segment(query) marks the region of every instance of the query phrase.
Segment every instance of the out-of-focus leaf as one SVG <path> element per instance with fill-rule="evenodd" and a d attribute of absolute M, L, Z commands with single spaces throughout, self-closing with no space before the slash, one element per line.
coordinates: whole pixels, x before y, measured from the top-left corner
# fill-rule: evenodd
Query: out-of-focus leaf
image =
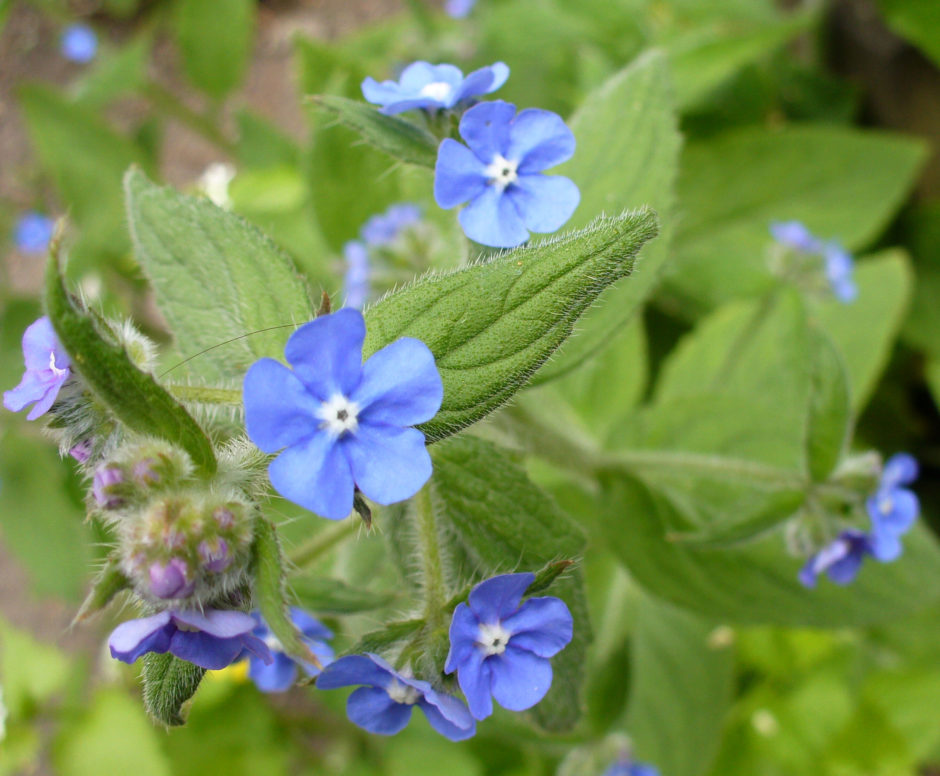
<path fill-rule="evenodd" d="M 841 356 L 827 336 L 819 330 L 811 330 L 810 337 L 811 360 L 810 364 L 811 388 L 806 434 L 806 457 L 810 475 L 816 481 L 825 481 L 838 464 L 843 451 L 849 440 L 852 418 L 848 377 Z"/>
<path fill-rule="evenodd" d="M 104 52 L 98 57 L 92 70 L 85 75 L 77 85 L 75 96 L 80 103 L 91 108 L 100 109 L 115 99 L 135 90 L 144 82 L 152 42 L 149 35 L 143 34 L 114 51 Z"/>
<path fill-rule="evenodd" d="M 936 66 L 940 67 L 940 14 L 938 14 L 936 3 L 931 0 L 876 0 L 893 31 L 907 39 L 932 59 Z"/>
<path fill-rule="evenodd" d="M 14 720 L 25 716 L 38 705 L 45 703 L 54 695 L 64 690 L 71 670 L 69 658 L 55 646 L 38 641 L 25 631 L 17 629 L 0 617 L 0 683 L 3 689 L 2 702 Z"/>
<path fill-rule="evenodd" d="M 374 610 L 390 605 L 397 596 L 392 592 L 380 592 L 357 588 L 339 580 L 305 575 L 291 576 L 288 583 L 291 591 L 304 609 L 321 614 L 347 614 Z"/>
<path fill-rule="evenodd" d="M 176 0 L 175 17 L 175 32 L 181 55 L 184 71 L 193 83 L 212 97 L 220 98 L 239 85 L 244 75 L 252 49 L 256 3 L 252 0 L 217 0 L 211 3 L 200 0 Z"/>

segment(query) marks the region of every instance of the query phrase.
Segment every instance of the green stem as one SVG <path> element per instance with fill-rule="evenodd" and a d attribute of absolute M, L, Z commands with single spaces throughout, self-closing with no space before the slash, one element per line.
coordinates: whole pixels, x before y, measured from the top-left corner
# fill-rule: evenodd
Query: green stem
<path fill-rule="evenodd" d="M 182 401 L 186 401 L 210 404 L 242 405 L 242 394 L 240 390 L 209 387 L 169 384 L 165 386 L 169 392 Z"/>
<path fill-rule="evenodd" d="M 209 117 L 193 110 L 179 100 L 177 96 L 155 81 L 148 81 L 142 88 L 142 93 L 157 109 L 170 115 L 216 145 L 227 154 L 234 156 L 236 151 L 235 144 L 229 140 Z"/>
<path fill-rule="evenodd" d="M 439 537 L 430 496 L 430 487 L 426 486 L 417 495 L 415 499 L 420 560 L 423 570 L 425 597 L 425 618 L 432 631 L 443 622 L 446 591 L 439 541 Z"/>
<path fill-rule="evenodd" d="M 333 548 L 355 534 L 360 523 L 357 517 L 352 517 L 344 520 L 319 532 L 302 544 L 289 554 L 289 560 L 292 565 L 298 568 L 306 568 Z"/>

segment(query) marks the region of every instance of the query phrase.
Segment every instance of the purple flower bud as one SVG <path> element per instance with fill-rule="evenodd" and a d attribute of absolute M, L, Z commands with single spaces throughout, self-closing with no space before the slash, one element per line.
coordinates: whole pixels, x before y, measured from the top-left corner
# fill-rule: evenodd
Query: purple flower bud
<path fill-rule="evenodd" d="M 124 475 L 121 469 L 115 466 L 105 466 L 98 469 L 94 474 L 92 490 L 94 498 L 99 507 L 106 509 L 115 509 L 121 507 L 125 502 L 124 498 L 116 492 L 116 487 L 124 482 Z"/>
<path fill-rule="evenodd" d="M 183 598 L 191 594 L 193 590 L 193 584 L 187 581 L 187 564 L 181 559 L 174 557 L 165 565 L 159 562 L 155 562 L 149 567 L 150 590 L 157 597 L 167 599 Z"/>
<path fill-rule="evenodd" d="M 88 461 L 90 457 L 93 445 L 91 438 L 87 438 L 74 445 L 69 451 L 69 455 L 74 459 L 80 463 L 84 463 Z"/>
<path fill-rule="evenodd" d="M 208 541 L 204 540 L 200 542 L 198 549 L 199 554 L 204 564 L 204 568 L 209 572 L 214 573 L 219 573 L 225 570 L 229 565 L 231 561 L 228 551 L 228 543 L 223 539 L 219 538 L 212 544 Z"/>
<path fill-rule="evenodd" d="M 133 478 L 138 484 L 150 486 L 157 484 L 161 478 L 159 473 L 156 468 L 158 463 L 156 459 L 148 457 L 134 463 L 132 471 Z"/>
<path fill-rule="evenodd" d="M 186 537 L 182 532 L 174 530 L 171 528 L 164 533 L 163 542 L 166 547 L 171 550 L 176 550 L 180 549 L 185 545 Z"/>
<path fill-rule="evenodd" d="M 221 529 L 226 530 L 231 529 L 235 523 L 235 515 L 228 507 L 217 507 L 213 512 L 213 518 Z"/>

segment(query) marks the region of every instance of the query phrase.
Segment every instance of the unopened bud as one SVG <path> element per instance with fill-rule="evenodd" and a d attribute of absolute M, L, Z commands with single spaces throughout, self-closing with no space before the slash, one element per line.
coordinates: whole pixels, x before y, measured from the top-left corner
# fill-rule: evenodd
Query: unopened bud
<path fill-rule="evenodd" d="M 124 473 L 118 466 L 108 465 L 100 468 L 94 473 L 92 489 L 93 496 L 98 506 L 104 509 L 117 509 L 124 505 L 125 501 L 121 486 L 124 482 Z"/>
<path fill-rule="evenodd" d="M 213 518 L 221 529 L 228 530 L 234 526 L 235 522 L 235 515 L 229 508 L 219 506 L 213 512 Z"/>
<path fill-rule="evenodd" d="M 229 555 L 227 542 L 223 539 L 219 538 L 214 543 L 204 540 L 199 544 L 198 551 L 205 570 L 212 573 L 218 573 L 223 571 L 229 566 L 231 559 Z"/>
<path fill-rule="evenodd" d="M 141 485 L 151 486 L 160 482 L 160 475 L 157 469 L 157 461 L 153 458 L 148 457 L 135 462 L 133 465 L 132 475 L 134 480 Z"/>
<path fill-rule="evenodd" d="M 84 463 L 88 461 L 90 457 L 93 445 L 91 438 L 86 438 L 73 446 L 69 451 L 69 455 L 75 460 L 80 463 Z"/>
<path fill-rule="evenodd" d="M 164 599 L 173 599 L 187 597 L 193 590 L 193 584 L 187 580 L 187 564 L 183 560 L 174 557 L 166 564 L 158 562 L 152 563 L 149 569 L 150 589 L 154 596 Z"/>

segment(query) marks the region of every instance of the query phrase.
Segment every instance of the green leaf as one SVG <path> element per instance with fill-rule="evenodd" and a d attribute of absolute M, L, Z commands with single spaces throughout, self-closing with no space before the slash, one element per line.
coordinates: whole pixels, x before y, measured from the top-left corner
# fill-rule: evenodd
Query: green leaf
<path fill-rule="evenodd" d="M 458 578 L 457 568 L 462 567 L 463 576 L 472 581 L 510 571 L 537 571 L 548 562 L 577 557 L 584 549 L 584 536 L 580 530 L 507 454 L 488 442 L 462 434 L 434 449 L 433 502 L 436 506 L 435 516 L 445 542 L 444 547 L 452 565 L 449 581 Z M 548 696 L 532 710 L 535 720 L 547 730 L 562 731 L 572 728 L 581 714 L 580 699 L 587 647 L 592 637 L 581 572 L 575 569 L 554 582 L 551 593 L 565 601 L 571 611 L 575 624 L 573 641 L 552 660 L 556 677 Z"/>
<path fill-rule="evenodd" d="M 214 473 L 218 464 L 209 438 L 188 412 L 148 374 L 141 371 L 132 363 L 124 349 L 102 337 L 91 317 L 75 305 L 66 290 L 60 271 L 57 248 L 54 244 L 46 273 L 46 308 L 58 338 L 72 360 L 72 365 L 95 395 L 130 429 L 140 434 L 155 436 L 181 446 L 190 456 L 197 470 L 206 476 Z"/>
<path fill-rule="evenodd" d="M 281 357 L 286 336 L 283 330 L 263 330 L 307 322 L 314 314 L 307 289 L 287 257 L 257 229 L 235 215 L 219 209 L 206 199 L 182 195 L 170 188 L 155 186 L 140 171 L 130 170 L 125 179 L 128 217 L 137 258 L 154 287 L 157 303 L 178 342 L 189 356 L 208 350 L 191 364 L 193 371 L 207 381 L 241 377 L 250 364 L 263 356 Z"/>
<path fill-rule="evenodd" d="M 150 56 L 152 40 L 149 34 L 144 33 L 115 51 L 102 52 L 97 59 L 92 70 L 77 84 L 76 99 L 85 106 L 99 110 L 117 98 L 137 89 L 145 82 L 147 64 Z"/>
<path fill-rule="evenodd" d="M 858 262 L 854 276 L 860 293 L 852 304 L 844 304 L 832 299 L 818 309 L 819 324 L 840 351 L 848 376 L 853 411 L 857 413 L 866 405 L 889 358 L 894 342 L 904 318 L 914 282 L 913 274 L 905 254 L 898 250 L 890 250 Z"/>
<path fill-rule="evenodd" d="M 340 580 L 303 575 L 290 576 L 289 584 L 290 590 L 304 609 L 321 614 L 346 614 L 369 611 L 385 607 L 394 602 L 396 594 L 392 592 L 381 592 L 356 588 Z"/>
<path fill-rule="evenodd" d="M 600 219 L 586 229 L 499 255 L 491 261 L 447 274 L 428 275 L 384 299 L 366 311 L 367 335 L 363 353 L 367 356 L 404 335 L 421 339 L 433 352 L 444 384 L 444 402 L 436 417 L 421 427 L 431 440 L 441 439 L 477 421 L 511 397 L 570 334 L 577 319 L 605 287 L 632 271 L 633 259 L 641 245 L 656 234 L 656 217 L 647 209 L 618 217 Z"/>
<path fill-rule="evenodd" d="M 246 70 L 252 48 L 256 2 L 252 0 L 223 0 L 209 4 L 201 0 L 176 0 L 175 31 L 185 73 L 196 86 L 214 98 L 222 98 L 240 83 Z"/>
<path fill-rule="evenodd" d="M 382 652 L 399 643 L 414 636 L 426 624 L 422 618 L 392 623 L 379 630 L 368 633 L 361 637 L 354 647 L 347 651 L 347 654 L 361 654 L 367 652 Z"/>
<path fill-rule="evenodd" d="M 848 442 L 851 431 L 852 417 L 848 376 L 840 355 L 829 338 L 820 330 L 812 330 L 810 335 L 811 359 L 811 392 L 807 425 L 806 456 L 810 475 L 816 482 L 824 482 L 836 467 Z"/>
<path fill-rule="evenodd" d="M 664 228 L 659 238 L 644 247 L 637 260 L 640 270 L 630 282 L 614 285 L 600 297 L 597 305 L 587 312 L 578 327 L 579 331 L 534 380 L 541 383 L 568 372 L 609 344 L 611 337 L 631 319 L 657 283 L 669 249 L 674 192 L 681 144 L 671 96 L 671 87 L 665 58 L 660 52 L 652 51 L 640 57 L 589 95 L 570 121 L 578 146 L 574 158 L 557 170 L 578 183 L 582 200 L 569 225 L 573 227 L 583 226 L 598 216 L 644 205 L 650 206 L 660 214 Z"/>
<path fill-rule="evenodd" d="M 932 0 L 877 0 L 877 3 L 892 29 L 921 49 L 924 54 L 931 58 L 936 66 L 940 67 L 940 15 L 938 15 L 936 3 Z"/>
<path fill-rule="evenodd" d="M 900 620 L 940 599 L 940 552 L 929 532 L 919 526 L 906 536 L 904 556 L 895 563 L 866 562 L 851 587 L 841 587 L 823 579 L 815 590 L 807 590 L 796 578 L 804 560 L 788 555 L 783 534 L 777 530 L 745 545 L 725 549 L 699 548 L 668 541 L 667 536 L 688 524 L 686 518 L 667 495 L 622 472 L 611 472 L 604 478 L 598 541 L 603 541 L 647 590 L 680 606 L 722 622 L 832 628 L 856 626 Z"/>
<path fill-rule="evenodd" d="M 115 595 L 130 587 L 130 581 L 122 570 L 119 558 L 111 556 L 95 579 L 91 590 L 73 619 L 72 626 L 76 625 L 107 606 Z"/>
<path fill-rule="evenodd" d="M 716 644 L 710 641 L 715 625 L 651 598 L 644 597 L 640 603 L 632 644 L 631 675 L 634 679 L 631 689 L 626 725 L 633 743 L 637 760 L 655 763 L 663 776 L 699 776 L 706 773 L 717 752 L 725 716 L 730 706 L 734 675 L 734 652 L 728 644 Z"/>
<path fill-rule="evenodd" d="M 768 228 L 773 221 L 800 220 L 821 239 L 837 239 L 854 251 L 878 236 L 909 192 L 926 157 L 924 144 L 906 137 L 834 127 L 806 125 L 771 131 L 760 127 L 739 130 L 690 144 L 685 153 L 678 188 L 683 214 L 675 239 L 676 255 L 668 277 L 668 289 L 689 306 L 682 312 L 694 310 L 693 304 L 706 309 L 734 297 L 756 295 L 767 290 L 773 282 L 765 258 L 772 244 Z M 716 181 L 721 181 L 720 195 L 716 195 Z"/>
<path fill-rule="evenodd" d="M 308 98 L 314 107 L 319 108 L 332 115 L 342 124 L 357 133 L 363 140 L 394 158 L 403 162 L 433 168 L 436 162 L 438 141 L 428 131 L 398 117 L 383 114 L 374 106 L 343 97 L 327 95 L 315 95 Z"/>
<path fill-rule="evenodd" d="M 155 721 L 169 727 L 179 726 L 186 723 L 181 707 L 192 698 L 206 672 L 203 668 L 182 660 L 169 653 L 148 653 L 143 656 L 142 678 L 143 684 L 143 699 L 146 710 Z"/>
<path fill-rule="evenodd" d="M 38 641 L 26 631 L 14 628 L 0 616 L 0 683 L 3 689 L 2 703 L 14 719 L 28 717 L 37 705 L 44 704 L 66 688 L 72 669 L 68 656 L 54 645 Z"/>
<path fill-rule="evenodd" d="M 270 521 L 260 517 L 255 521 L 254 558 L 254 589 L 257 606 L 270 630 L 282 645 L 283 652 L 298 660 L 320 667 L 320 662 L 307 645 L 301 633 L 291 620 L 288 607 L 283 555 L 275 527 Z"/>

